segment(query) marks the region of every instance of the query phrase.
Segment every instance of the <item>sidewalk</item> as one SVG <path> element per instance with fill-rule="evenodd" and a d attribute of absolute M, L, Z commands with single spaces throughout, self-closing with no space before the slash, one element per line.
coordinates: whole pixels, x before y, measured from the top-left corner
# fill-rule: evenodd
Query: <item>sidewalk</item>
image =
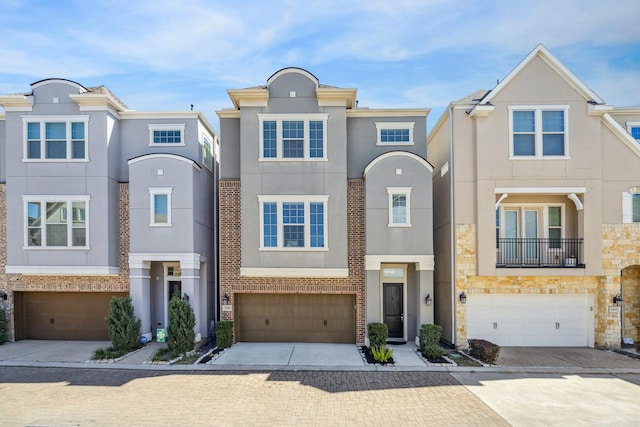
<path fill-rule="evenodd" d="M 292 370 L 373 371 L 433 371 L 468 372 L 472 371 L 585 374 L 640 373 L 640 359 L 635 359 L 615 352 L 589 348 L 524 348 L 508 347 L 502 348 L 498 366 L 480 367 L 443 366 L 430 364 L 417 354 L 415 344 L 393 345 L 395 365 L 368 365 L 357 346 L 350 344 L 268 343 L 238 343 L 227 349 L 205 364 L 158 364 L 149 362 L 154 353 L 165 344 L 151 342 L 144 347 L 114 362 L 90 361 L 95 349 L 110 347 L 111 342 L 77 341 L 49 341 L 27 340 L 0 345 L 0 366 L 80 367 L 85 368 L 112 369 L 191 370 L 251 370 L 255 371 Z"/>

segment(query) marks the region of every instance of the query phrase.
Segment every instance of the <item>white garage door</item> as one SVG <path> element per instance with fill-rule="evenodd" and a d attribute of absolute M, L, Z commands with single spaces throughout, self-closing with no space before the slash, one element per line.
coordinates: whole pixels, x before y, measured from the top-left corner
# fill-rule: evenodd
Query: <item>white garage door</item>
<path fill-rule="evenodd" d="M 467 337 L 484 339 L 502 346 L 583 346 L 593 347 L 594 328 L 593 297 L 586 295 L 480 295 L 470 294 L 467 299 Z"/>

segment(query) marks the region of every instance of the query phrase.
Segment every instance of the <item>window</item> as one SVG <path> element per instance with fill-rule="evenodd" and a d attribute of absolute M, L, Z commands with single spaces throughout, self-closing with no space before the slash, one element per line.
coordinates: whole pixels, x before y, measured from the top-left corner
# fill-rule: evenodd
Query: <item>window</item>
<path fill-rule="evenodd" d="M 521 158 L 566 157 L 568 153 L 568 131 L 566 127 L 569 106 L 510 106 L 510 124 L 511 134 L 510 157 Z"/>
<path fill-rule="evenodd" d="M 260 208 L 261 236 L 260 249 L 284 249 L 289 250 L 312 249 L 326 249 L 327 234 L 327 217 L 326 213 L 328 196 L 259 196 Z"/>
<path fill-rule="evenodd" d="M 636 223 L 640 223 L 640 194 L 633 194 L 632 197 L 632 222 Z"/>
<path fill-rule="evenodd" d="M 209 171 L 213 171 L 213 146 L 211 138 L 203 133 L 202 138 L 202 163 Z"/>
<path fill-rule="evenodd" d="M 411 227 L 410 216 L 410 199 L 411 187 L 387 187 L 387 189 L 389 200 L 389 227 Z"/>
<path fill-rule="evenodd" d="M 510 204 L 504 204 L 496 210 L 496 238 L 546 238 L 550 239 L 549 248 L 559 248 L 564 237 L 564 229 L 563 224 L 564 218 L 563 205 L 546 205 L 528 204 L 524 205 Z"/>
<path fill-rule="evenodd" d="M 184 137 L 185 124 L 149 124 L 148 126 L 150 133 L 150 141 L 149 146 L 156 146 L 160 145 L 165 146 L 185 146 Z"/>
<path fill-rule="evenodd" d="M 89 116 L 29 116 L 23 118 L 25 129 L 25 137 L 24 159 L 29 161 L 40 160 L 62 160 L 66 161 L 73 160 L 87 160 L 87 132 Z"/>
<path fill-rule="evenodd" d="M 622 223 L 640 223 L 640 186 L 638 186 L 629 189 L 629 190 L 622 193 Z"/>
<path fill-rule="evenodd" d="M 626 125 L 627 125 L 627 129 L 630 135 L 635 139 L 639 141 L 640 141 L 640 122 L 627 122 Z"/>
<path fill-rule="evenodd" d="M 172 188 L 149 188 L 150 196 L 150 226 L 171 226 L 171 200 Z"/>
<path fill-rule="evenodd" d="M 557 206 L 549 206 L 548 209 L 548 229 L 549 247 L 552 248 L 557 249 L 561 248 L 562 230 L 562 216 L 561 207 Z"/>
<path fill-rule="evenodd" d="M 26 219 L 25 247 L 57 247 L 61 248 L 72 247 L 87 248 L 87 211 L 89 196 L 75 196 L 62 199 L 58 196 L 24 196 Z"/>
<path fill-rule="evenodd" d="M 412 122 L 377 122 L 375 123 L 377 130 L 377 145 L 414 145 L 413 137 L 414 123 Z"/>
<path fill-rule="evenodd" d="M 328 114 L 285 115 L 259 114 L 260 130 L 260 160 L 326 160 L 326 130 Z"/>

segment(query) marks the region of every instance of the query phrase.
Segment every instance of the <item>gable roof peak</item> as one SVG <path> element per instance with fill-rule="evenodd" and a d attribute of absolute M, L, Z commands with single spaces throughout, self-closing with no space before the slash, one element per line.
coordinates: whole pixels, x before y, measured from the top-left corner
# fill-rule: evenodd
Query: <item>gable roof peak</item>
<path fill-rule="evenodd" d="M 556 72 L 561 77 L 579 93 L 584 97 L 587 102 L 592 102 L 598 104 L 605 104 L 605 102 L 587 86 L 555 57 L 541 42 L 505 77 L 499 82 L 495 88 L 488 93 L 480 102 L 480 104 L 489 104 L 494 97 L 509 83 L 525 68 L 536 58 L 540 58 Z"/>

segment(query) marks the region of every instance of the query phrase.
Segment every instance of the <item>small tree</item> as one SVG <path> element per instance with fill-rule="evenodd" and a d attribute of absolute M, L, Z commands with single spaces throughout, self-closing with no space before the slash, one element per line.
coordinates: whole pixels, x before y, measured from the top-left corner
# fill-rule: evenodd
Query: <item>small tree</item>
<path fill-rule="evenodd" d="M 127 352 L 140 346 L 139 342 L 141 321 L 135 317 L 133 304 L 130 297 L 119 297 L 115 296 L 111 299 L 110 306 L 110 313 L 105 319 L 113 348 L 120 351 Z"/>
<path fill-rule="evenodd" d="M 169 351 L 174 358 L 195 348 L 195 334 L 194 330 L 195 324 L 195 314 L 189 302 L 182 300 L 177 295 L 170 299 L 169 308 L 169 316 L 168 337 L 167 341 Z"/>
<path fill-rule="evenodd" d="M 0 308 L 0 345 L 1 345 L 5 342 L 7 338 L 7 334 L 8 324 L 6 314 L 4 310 L 5 309 Z"/>

